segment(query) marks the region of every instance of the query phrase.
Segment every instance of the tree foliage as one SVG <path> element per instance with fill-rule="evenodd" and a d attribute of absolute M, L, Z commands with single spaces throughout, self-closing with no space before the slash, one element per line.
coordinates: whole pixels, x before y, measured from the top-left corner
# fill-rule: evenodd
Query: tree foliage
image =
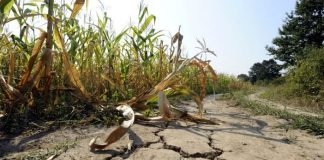
<path fill-rule="evenodd" d="M 321 49 L 312 49 L 309 51 L 309 55 L 303 60 L 302 60 L 298 63 L 297 67 L 288 74 L 287 79 L 288 83 L 294 88 L 294 92 L 301 95 L 301 94 L 316 95 L 323 94 L 324 92 L 324 50 L 323 48 Z"/>
<path fill-rule="evenodd" d="M 292 66 L 296 65 L 298 61 L 306 57 L 308 53 L 303 50 L 307 47 L 312 47 L 319 48 L 324 46 L 323 39 L 324 41 L 324 33 L 323 35 L 324 27 L 324 0 L 298 0 L 296 4 L 295 11 L 288 14 L 284 24 L 279 30 L 279 36 L 272 40 L 273 46 L 266 46 L 266 48 L 270 53 L 276 59 L 284 62 L 284 67 Z"/>
<path fill-rule="evenodd" d="M 250 68 L 249 75 L 251 83 L 253 84 L 257 81 L 262 80 L 272 80 L 276 78 L 281 76 L 280 71 L 281 68 L 280 65 L 278 65 L 276 61 L 272 59 L 268 60 L 265 60 L 261 63 L 256 63 Z"/>
<path fill-rule="evenodd" d="M 239 74 L 237 77 L 238 79 L 245 82 L 249 81 L 250 77 L 248 75 L 244 74 Z"/>

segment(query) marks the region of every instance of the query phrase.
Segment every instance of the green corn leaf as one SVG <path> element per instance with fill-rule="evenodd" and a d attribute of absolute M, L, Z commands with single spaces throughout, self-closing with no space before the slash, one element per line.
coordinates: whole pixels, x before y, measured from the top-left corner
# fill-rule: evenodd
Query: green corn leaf
<path fill-rule="evenodd" d="M 157 39 L 158 38 L 164 35 L 162 34 L 158 34 L 162 32 L 163 31 L 159 31 L 154 33 L 154 29 L 152 29 L 147 37 L 145 37 L 144 41 L 148 40 L 152 40 L 150 41 L 155 42 Z M 154 39 L 151 39 L 152 38 Z"/>
<path fill-rule="evenodd" d="M 149 25 L 150 25 L 152 21 L 155 23 L 156 17 L 154 15 L 150 15 L 148 18 L 147 17 L 145 21 L 140 28 L 140 33 L 141 33 L 146 30 Z"/>
<path fill-rule="evenodd" d="M 27 27 L 28 26 L 25 26 L 21 29 L 19 38 L 22 39 L 23 39 L 24 34 L 25 34 Z"/>
<path fill-rule="evenodd" d="M 140 14 L 139 21 L 139 23 L 141 23 L 144 17 L 148 12 L 148 10 L 146 6 Z M 140 11 L 141 11 L 141 10 L 140 9 Z"/>
<path fill-rule="evenodd" d="M 67 7 L 65 8 L 72 12 L 73 9 L 72 9 L 70 5 L 66 4 L 63 4 L 62 7 Z"/>
<path fill-rule="evenodd" d="M 10 11 L 13 6 L 14 2 L 14 0 L 1 0 L 0 3 L 0 14 L 8 15 Z"/>
<path fill-rule="evenodd" d="M 139 45 L 143 45 L 141 44 L 147 40 L 145 38 L 141 36 L 141 34 L 137 28 L 133 26 L 134 27 L 131 27 L 133 31 L 133 37 L 137 36 L 138 37 L 136 41 L 136 42 L 140 44 L 137 45 L 141 46 Z"/>
<path fill-rule="evenodd" d="M 126 30 L 120 33 L 115 37 L 114 41 L 114 45 L 115 47 L 117 43 L 118 44 L 124 35 L 126 35 L 126 34 L 128 30 L 127 28 Z"/>

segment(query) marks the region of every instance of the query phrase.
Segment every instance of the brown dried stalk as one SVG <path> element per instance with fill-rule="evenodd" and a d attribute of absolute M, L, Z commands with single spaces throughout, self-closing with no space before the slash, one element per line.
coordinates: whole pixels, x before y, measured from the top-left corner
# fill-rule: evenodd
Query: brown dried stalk
<path fill-rule="evenodd" d="M 16 89 L 10 85 L 6 82 L 4 77 L 1 71 L 0 72 L 0 87 L 5 94 L 5 95 L 10 101 L 21 102 L 27 102 L 27 98 L 22 95 L 24 94 L 21 94 L 19 90 Z"/>

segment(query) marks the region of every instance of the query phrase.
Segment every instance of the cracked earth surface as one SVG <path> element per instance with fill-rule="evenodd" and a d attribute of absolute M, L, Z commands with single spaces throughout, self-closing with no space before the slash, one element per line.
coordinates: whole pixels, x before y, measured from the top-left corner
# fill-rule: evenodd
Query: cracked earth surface
<path fill-rule="evenodd" d="M 96 136 L 103 138 L 111 132 L 114 127 L 110 128 L 91 126 L 85 126 L 77 128 L 64 128 L 50 132 L 45 133 L 41 132 L 28 136 L 22 135 L 11 139 L 5 138 L 0 138 L 0 156 L 6 156 L 1 159 L 17 159 L 24 155 L 37 152 L 40 153 L 53 149 L 57 144 L 67 142 L 75 142 L 74 146 L 69 148 L 54 159 L 112 159 L 116 160 L 121 159 L 158 160 L 171 159 L 169 160 L 184 159 L 227 159 L 232 160 L 275 159 L 273 160 L 282 159 L 302 160 L 309 159 L 324 159 L 324 140 L 300 130 L 286 130 L 278 127 L 290 123 L 285 120 L 276 118 L 269 116 L 254 116 L 225 100 L 215 100 L 213 96 L 205 97 L 204 103 L 206 112 L 205 116 L 209 118 L 215 118 L 221 121 L 221 125 L 215 125 L 197 124 L 189 122 L 177 121 L 169 123 L 166 128 L 165 123 L 157 122 L 153 123 L 143 122 L 136 122 L 127 133 L 120 140 L 101 151 L 90 152 L 88 146 L 89 141 Z M 196 110 L 194 102 L 186 102 L 179 107 L 185 108 L 190 112 L 195 112 Z M 98 142 L 102 141 L 99 137 Z"/>

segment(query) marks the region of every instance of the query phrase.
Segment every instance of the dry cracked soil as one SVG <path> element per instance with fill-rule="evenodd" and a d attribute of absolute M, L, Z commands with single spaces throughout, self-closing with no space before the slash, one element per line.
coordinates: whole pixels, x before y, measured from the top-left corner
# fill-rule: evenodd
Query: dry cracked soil
<path fill-rule="evenodd" d="M 109 128 L 94 126 L 85 126 L 74 128 L 65 127 L 57 130 L 44 132 L 39 132 L 29 135 L 21 135 L 13 138 L 3 137 L 0 140 L 0 159 L 18 159 L 34 155 L 43 155 L 42 158 L 46 158 L 59 153 L 54 159 L 98 160 L 103 159 L 114 159 L 163 160 L 192 159 L 247 160 L 261 159 L 262 160 L 290 160 L 324 160 L 324 139 L 308 134 L 304 131 L 298 130 L 287 130 L 280 127 L 290 122 L 269 116 L 254 116 L 237 106 L 231 105 L 230 101 L 224 100 L 215 100 L 214 96 L 205 97 L 204 103 L 206 112 L 205 116 L 212 119 L 216 119 L 222 123 L 219 125 L 195 124 L 190 122 L 176 121 L 170 123 L 166 126 L 164 122 L 143 122 L 137 121 L 125 135 L 120 140 L 101 151 L 90 151 L 88 145 L 89 141 L 96 136 L 100 137 L 99 142 L 113 130 L 113 127 Z M 185 108 L 190 112 L 196 112 L 195 104 L 189 101 L 179 106 Z"/>

